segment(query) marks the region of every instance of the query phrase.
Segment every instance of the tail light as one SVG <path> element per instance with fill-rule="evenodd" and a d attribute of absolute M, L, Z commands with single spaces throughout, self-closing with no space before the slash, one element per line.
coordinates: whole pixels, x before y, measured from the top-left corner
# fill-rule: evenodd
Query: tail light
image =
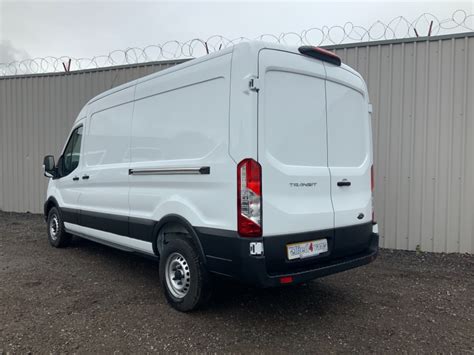
<path fill-rule="evenodd" d="M 262 208 L 261 171 L 261 167 L 259 163 L 252 159 L 244 159 L 237 165 L 237 176 L 238 204 L 237 208 L 238 212 L 238 232 L 241 236 L 248 237 L 258 237 L 262 235 L 262 216 L 261 212 Z"/>
<path fill-rule="evenodd" d="M 372 202 L 372 222 L 375 222 L 374 202 L 374 198 L 375 182 L 374 171 L 374 167 L 372 164 L 371 169 L 371 184 Z"/>

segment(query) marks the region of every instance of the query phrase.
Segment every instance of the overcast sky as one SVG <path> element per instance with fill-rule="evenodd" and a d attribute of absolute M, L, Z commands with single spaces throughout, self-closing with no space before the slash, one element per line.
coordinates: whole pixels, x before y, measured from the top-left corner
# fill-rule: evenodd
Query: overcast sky
<path fill-rule="evenodd" d="M 451 1 L 385 2 L 381 1 L 359 2 L 313 1 L 309 2 L 281 1 L 277 2 L 235 2 L 225 1 L 215 2 L 192 1 L 188 2 L 178 1 L 67 1 L 21 1 L 0 0 L 0 62 L 7 62 L 26 58 L 52 56 L 91 57 L 97 55 L 107 54 L 114 49 L 125 49 L 129 47 L 142 47 L 171 40 L 185 41 L 196 37 L 205 39 L 217 33 L 231 39 L 242 36 L 253 38 L 265 33 L 279 34 L 283 32 L 300 32 L 306 28 L 341 25 L 349 21 L 355 24 L 368 27 L 376 20 L 387 22 L 400 14 L 412 20 L 426 11 L 442 19 L 450 18 L 455 9 L 462 9 L 471 15 L 474 11 L 474 1 Z"/>

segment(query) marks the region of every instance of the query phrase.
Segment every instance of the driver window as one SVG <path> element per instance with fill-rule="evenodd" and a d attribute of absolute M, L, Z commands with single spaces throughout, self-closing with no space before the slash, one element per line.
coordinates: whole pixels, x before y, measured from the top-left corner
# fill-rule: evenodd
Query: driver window
<path fill-rule="evenodd" d="M 69 174 L 76 169 L 79 164 L 80 155 L 81 149 L 82 135 L 83 129 L 82 125 L 73 131 L 64 152 L 63 177 Z"/>

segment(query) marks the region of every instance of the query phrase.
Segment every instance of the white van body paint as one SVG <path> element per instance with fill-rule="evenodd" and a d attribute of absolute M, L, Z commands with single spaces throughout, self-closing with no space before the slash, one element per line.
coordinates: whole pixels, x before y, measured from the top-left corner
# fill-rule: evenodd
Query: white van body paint
<path fill-rule="evenodd" d="M 203 252 L 211 265 L 223 266 L 215 273 L 230 274 L 230 269 L 244 272 L 236 254 L 261 258 L 254 261 L 271 269 L 270 259 L 285 264 L 286 246 L 298 242 L 328 238 L 328 253 L 350 255 L 352 233 L 360 233 L 362 226 L 368 226 L 369 233 L 377 232 L 377 225 L 372 226 L 372 208 L 371 169 L 373 161 L 369 98 L 366 85 L 359 74 L 344 64 L 340 66 L 301 53 L 295 48 L 261 42 L 250 42 L 240 44 L 150 75 L 106 91 L 89 101 L 81 111 L 71 131 L 82 125 L 83 132 L 78 165 L 71 173 L 49 181 L 47 201 L 54 200 L 64 214 L 66 231 L 110 245 L 147 254 L 154 254 L 158 225 L 167 218 L 179 217 L 187 227 L 206 235 Z M 238 236 L 237 164 L 251 158 L 261 166 L 261 237 L 258 241 Z M 358 254 L 372 236 L 365 236 L 364 242 L 354 243 Z M 220 245 L 225 240 L 231 244 Z"/>

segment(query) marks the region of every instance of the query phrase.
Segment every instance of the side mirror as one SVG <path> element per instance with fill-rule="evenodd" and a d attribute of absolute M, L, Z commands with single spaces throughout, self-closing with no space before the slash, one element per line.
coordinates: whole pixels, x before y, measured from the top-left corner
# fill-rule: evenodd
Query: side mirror
<path fill-rule="evenodd" d="M 48 155 L 44 157 L 43 165 L 44 169 L 44 174 L 45 176 L 50 178 L 54 178 L 56 174 L 55 163 L 54 156 L 50 155 Z"/>

